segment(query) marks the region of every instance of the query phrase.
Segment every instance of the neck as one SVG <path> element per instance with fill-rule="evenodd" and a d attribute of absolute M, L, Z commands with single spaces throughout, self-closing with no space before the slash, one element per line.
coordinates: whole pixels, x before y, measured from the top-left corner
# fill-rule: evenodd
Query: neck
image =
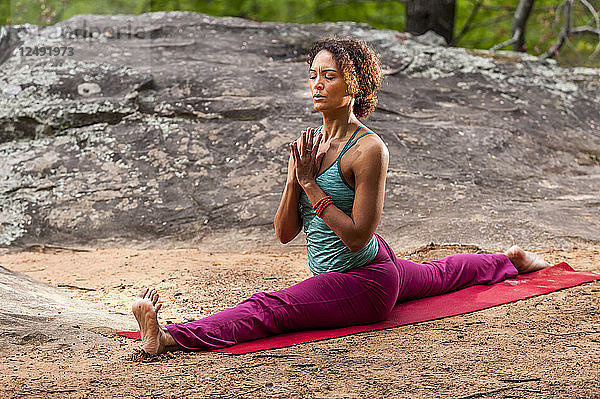
<path fill-rule="evenodd" d="M 350 130 L 355 130 L 361 123 L 352 112 L 342 112 L 344 113 L 332 114 L 327 114 L 323 113 L 323 127 L 321 131 L 323 135 L 322 143 L 334 140 L 339 141 L 347 139 Z"/>

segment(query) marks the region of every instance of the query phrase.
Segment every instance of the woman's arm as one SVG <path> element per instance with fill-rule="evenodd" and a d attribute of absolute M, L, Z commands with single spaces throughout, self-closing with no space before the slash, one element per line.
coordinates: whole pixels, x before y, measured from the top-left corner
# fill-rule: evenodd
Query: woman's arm
<path fill-rule="evenodd" d="M 296 178 L 295 171 L 295 162 L 291 153 L 288 165 L 288 172 L 285 186 L 279 206 L 274 219 L 274 227 L 277 238 L 284 244 L 288 243 L 296 237 L 301 230 L 302 226 L 302 221 L 298 211 L 298 203 L 302 189 Z"/>
<path fill-rule="evenodd" d="M 371 238 L 379 223 L 383 211 L 385 192 L 385 182 L 389 158 L 389 154 L 386 146 L 380 138 L 362 141 L 360 154 L 351 165 L 355 178 L 355 196 L 351 218 L 333 204 L 326 207 L 321 216 L 323 220 L 340 238 L 349 249 L 354 252 L 363 248 Z M 303 178 L 300 183 L 313 205 L 326 195 L 317 184 L 313 178 Z"/>

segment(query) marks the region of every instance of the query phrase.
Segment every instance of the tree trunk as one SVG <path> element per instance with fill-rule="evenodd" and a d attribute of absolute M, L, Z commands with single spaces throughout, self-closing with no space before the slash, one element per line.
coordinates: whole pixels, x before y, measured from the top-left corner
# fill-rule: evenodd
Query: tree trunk
<path fill-rule="evenodd" d="M 525 41 L 525 30 L 527 21 L 530 14 L 533 6 L 534 0 L 520 0 L 515 13 L 512 25 L 511 32 L 511 37 L 515 38 L 515 41 L 513 43 L 513 51 L 526 52 Z"/>
<path fill-rule="evenodd" d="M 31 28 L 26 25 L 15 26 L 11 25 L 6 25 L 4 26 L 0 26 L 0 65 L 12 56 L 12 52 L 22 44 L 22 40 L 18 37 L 22 34 L 23 35 L 33 34 Z"/>
<path fill-rule="evenodd" d="M 453 37 L 455 14 L 455 0 L 410 0 L 406 2 L 406 31 L 412 34 L 419 35 L 431 30 L 444 37 L 447 43 L 451 42 Z"/>

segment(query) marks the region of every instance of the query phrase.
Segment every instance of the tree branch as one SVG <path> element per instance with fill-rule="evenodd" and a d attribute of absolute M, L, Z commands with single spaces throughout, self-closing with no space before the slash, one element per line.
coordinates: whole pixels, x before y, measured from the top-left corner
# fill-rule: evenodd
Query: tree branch
<path fill-rule="evenodd" d="M 471 24 L 482 5 L 483 1 L 479 0 L 481 1 L 476 1 L 475 5 L 470 14 L 459 34 L 448 44 L 451 46 L 455 46 L 459 41 L 466 33 L 470 29 L 471 25 Z"/>
<path fill-rule="evenodd" d="M 479 22 L 472 25 L 471 27 L 472 31 L 474 29 L 491 26 L 503 21 L 506 19 L 510 19 L 513 14 L 511 13 L 505 13 L 497 17 L 487 19 L 485 22 Z M 483 10 L 483 5 L 482 8 Z"/>
<path fill-rule="evenodd" d="M 532 7 L 533 9 L 534 0 L 520 0 L 516 10 L 511 29 L 512 34 L 514 39 L 516 36 L 516 39 L 513 44 L 513 50 L 522 52 L 526 51 L 525 46 L 525 30 L 527 21 L 531 13 Z"/>
<path fill-rule="evenodd" d="M 600 29 L 596 29 L 588 25 L 584 26 L 582 26 L 576 27 L 571 29 L 570 33 L 574 35 L 577 34 L 583 34 L 588 33 L 600 36 Z"/>
<path fill-rule="evenodd" d="M 589 11 L 592 15 L 596 24 L 596 29 L 600 31 L 600 18 L 597 11 L 595 9 L 587 0 L 580 0 L 588 9 Z M 596 47 L 592 53 L 589 57 L 589 59 L 594 59 L 600 50 L 600 34 L 598 43 Z"/>
<path fill-rule="evenodd" d="M 573 3 L 573 0 L 565 0 L 561 5 L 561 7 L 564 7 L 564 18 L 565 22 L 555 44 L 550 47 L 546 52 L 540 56 L 540 60 L 545 60 L 549 58 L 553 57 L 557 55 L 559 50 L 562 46 L 568 37 L 570 33 L 571 16 Z"/>
<path fill-rule="evenodd" d="M 490 48 L 490 51 L 494 52 L 502 48 L 515 44 L 518 40 L 519 36 L 521 35 L 521 31 L 517 30 L 510 39 L 495 45 L 494 46 Z"/>
<path fill-rule="evenodd" d="M 332 7 L 339 6 L 348 6 L 354 3 L 385 3 L 394 2 L 405 3 L 409 0 L 339 0 L 337 1 L 333 1 L 325 2 L 321 4 L 319 3 L 314 9 L 310 9 L 305 13 L 298 16 L 298 19 L 300 19 L 310 15 L 313 15 Z"/>
<path fill-rule="evenodd" d="M 495 45 L 489 49 L 492 51 L 496 51 L 513 44 L 513 51 L 525 51 L 524 45 L 525 41 L 525 27 L 532 10 L 534 0 L 520 0 L 514 15 L 511 29 L 512 37 L 505 41 Z"/>

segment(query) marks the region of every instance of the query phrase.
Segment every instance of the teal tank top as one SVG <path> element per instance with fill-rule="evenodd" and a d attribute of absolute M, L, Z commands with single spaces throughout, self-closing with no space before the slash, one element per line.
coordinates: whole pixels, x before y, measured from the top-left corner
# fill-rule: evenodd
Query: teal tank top
<path fill-rule="evenodd" d="M 343 272 L 370 263 L 378 253 L 379 245 L 374 234 L 369 241 L 360 251 L 352 252 L 315 212 L 306 192 L 302 191 L 298 205 L 299 211 L 303 221 L 303 226 L 307 241 L 307 251 L 310 271 L 314 274 L 319 274 L 332 271 Z M 373 132 L 368 131 L 357 138 L 353 141 L 354 137 L 364 126 L 360 126 L 346 143 L 341 153 L 330 166 L 316 177 L 316 182 L 325 193 L 333 198 L 335 206 L 351 217 L 354 200 L 354 190 L 346 181 L 342 174 L 340 163 L 341 158 L 347 150 L 365 135 Z M 322 130 L 321 125 L 316 132 Z"/>

